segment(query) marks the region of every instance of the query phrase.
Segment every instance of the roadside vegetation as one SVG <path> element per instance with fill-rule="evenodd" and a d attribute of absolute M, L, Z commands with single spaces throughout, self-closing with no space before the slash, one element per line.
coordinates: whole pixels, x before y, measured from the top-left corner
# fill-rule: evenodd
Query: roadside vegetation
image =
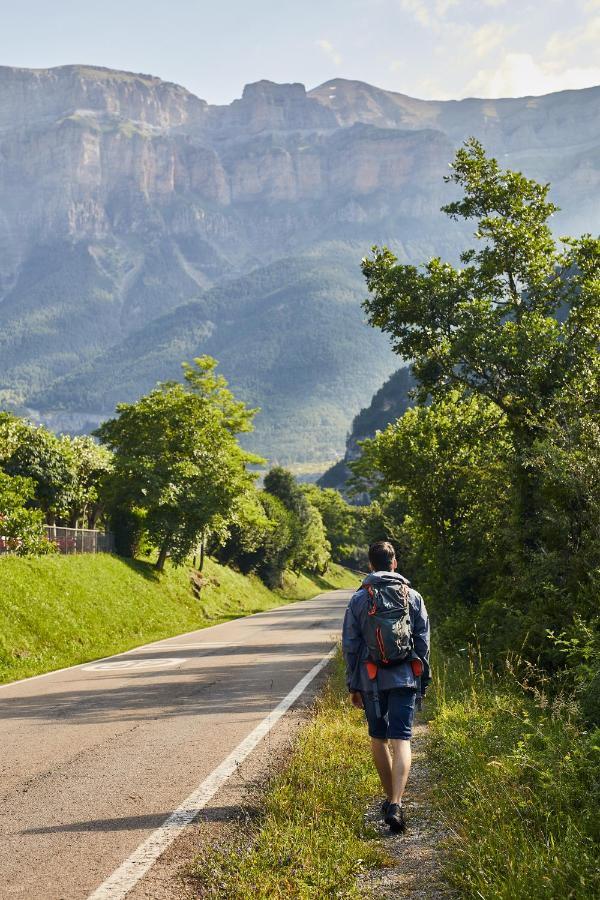
<path fill-rule="evenodd" d="M 549 198 L 549 188 L 499 166 L 473 138 L 456 155 L 448 180 L 463 194 L 443 209 L 451 218 L 473 221 L 475 243 L 462 254 L 460 269 L 436 257 L 420 268 L 400 264 L 387 248 L 377 248 L 362 263 L 370 295 L 364 304 L 371 323 L 389 335 L 397 352 L 411 363 L 416 382 L 413 407 L 363 446 L 363 456 L 353 465 L 356 490 L 369 492 L 409 577 L 423 593 L 436 628 L 437 657 L 447 663 L 438 674 L 437 703 L 431 729 L 439 808 L 450 829 L 448 871 L 460 897 L 479 898 L 593 897 L 600 893 L 598 861 L 600 854 L 599 786 L 600 758 L 600 398 L 600 240 L 589 235 L 556 241 L 548 224 L 556 208 Z M 471 665 L 460 658 L 471 653 Z"/>
<path fill-rule="evenodd" d="M 360 897 L 355 878 L 361 871 L 387 862 L 386 855 L 374 840 L 375 833 L 364 824 L 364 808 L 377 789 L 377 778 L 372 767 L 361 713 L 348 707 L 342 659 L 339 654 L 327 687 L 317 702 L 314 718 L 300 733 L 290 761 L 273 780 L 259 801 L 258 815 L 234 829 L 226 845 L 207 847 L 188 867 L 185 877 L 198 897 L 234 900 L 286 898 Z"/>
<path fill-rule="evenodd" d="M 556 897 L 584 899 L 600 896 L 600 729 L 588 726 L 571 692 L 549 693 L 547 677 L 514 658 L 501 675 L 486 664 L 474 652 L 469 659 L 453 659 L 441 666 L 433 694 L 435 709 L 430 727 L 429 752 L 436 810 L 451 835 L 443 873 L 461 897 L 491 900 L 544 900 Z"/>
<path fill-rule="evenodd" d="M 357 577 L 334 563 L 325 575 L 312 577 L 304 573 L 286 573 L 281 587 L 271 590 L 255 575 L 246 576 L 211 560 L 207 561 L 202 580 L 190 566 L 176 568 L 168 564 L 161 575 L 147 560 L 129 560 L 106 554 L 91 555 L 12 558 L 1 559 L 2 589 L 0 593 L 0 682 L 7 682 L 121 652 L 138 645 L 258 612 L 286 603 L 310 598 L 327 589 L 354 585 Z"/>
<path fill-rule="evenodd" d="M 241 449 L 236 436 L 249 430 L 255 413 L 234 397 L 212 359 L 204 357 L 184 366 L 184 381 L 163 383 L 135 403 L 118 405 L 116 417 L 102 424 L 94 437 L 59 436 L 11 414 L 0 412 L 0 681 L 12 680 L 127 650 L 136 645 L 297 600 L 306 599 L 331 588 L 355 586 L 358 578 L 338 563 L 355 564 L 363 546 L 364 515 L 337 496 L 335 509 L 325 491 L 323 513 L 319 489 L 301 488 L 290 472 L 278 466 L 268 471 L 259 490 L 253 466 L 263 461 Z M 72 527 L 101 527 L 113 530 L 117 554 L 62 558 L 44 532 L 44 524 Z"/>

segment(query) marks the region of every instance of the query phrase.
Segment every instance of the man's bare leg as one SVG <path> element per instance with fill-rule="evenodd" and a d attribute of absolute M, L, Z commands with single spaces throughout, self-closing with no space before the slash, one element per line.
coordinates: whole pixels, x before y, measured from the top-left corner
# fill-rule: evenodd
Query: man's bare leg
<path fill-rule="evenodd" d="M 372 757 L 388 801 L 391 800 L 393 792 L 393 765 L 389 747 L 388 741 L 375 738 L 371 738 Z"/>
<path fill-rule="evenodd" d="M 391 793 L 387 795 L 393 804 L 401 804 L 402 798 L 407 781 L 411 766 L 412 757 L 410 740 L 400 739 L 390 739 L 392 755 L 391 766 Z"/>

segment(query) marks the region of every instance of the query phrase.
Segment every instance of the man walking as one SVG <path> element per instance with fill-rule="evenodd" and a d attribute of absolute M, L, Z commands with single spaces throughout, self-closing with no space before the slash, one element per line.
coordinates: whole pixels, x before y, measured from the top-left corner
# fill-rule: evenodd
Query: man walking
<path fill-rule="evenodd" d="M 347 685 L 353 705 L 364 709 L 368 725 L 373 759 L 386 797 L 382 806 L 383 819 L 393 832 L 402 832 L 406 828 L 402 799 L 411 764 L 411 746 L 412 726 L 417 695 L 424 696 L 430 677 L 429 663 L 430 643 L 429 620 L 423 599 L 398 572 L 394 548 L 388 541 L 378 541 L 369 547 L 369 574 L 348 605 L 343 626 L 342 646 L 345 660 Z"/>

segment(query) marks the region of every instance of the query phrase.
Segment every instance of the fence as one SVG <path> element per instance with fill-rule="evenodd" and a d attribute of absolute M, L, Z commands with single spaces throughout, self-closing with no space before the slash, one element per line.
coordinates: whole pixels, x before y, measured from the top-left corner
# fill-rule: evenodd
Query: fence
<path fill-rule="evenodd" d="M 102 552 L 114 552 L 114 535 L 110 532 L 103 532 L 98 530 L 74 528 L 44 525 L 47 538 L 56 545 L 60 553 L 65 554 L 93 553 Z"/>
<path fill-rule="evenodd" d="M 73 554 L 106 552 L 111 553 L 115 551 L 114 536 L 111 532 L 104 532 L 95 530 L 44 525 L 45 533 L 48 540 L 55 544 L 59 552 L 63 554 Z M 0 531 L 0 556 L 18 552 L 21 543 L 19 539 L 6 537 Z"/>

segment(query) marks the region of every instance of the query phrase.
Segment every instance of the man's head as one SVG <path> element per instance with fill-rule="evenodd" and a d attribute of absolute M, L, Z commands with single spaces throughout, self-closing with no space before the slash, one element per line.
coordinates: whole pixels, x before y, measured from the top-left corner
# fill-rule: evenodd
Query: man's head
<path fill-rule="evenodd" d="M 397 562 L 393 546 L 387 541 L 378 541 L 370 545 L 368 555 L 371 571 L 394 571 L 397 567 Z"/>

